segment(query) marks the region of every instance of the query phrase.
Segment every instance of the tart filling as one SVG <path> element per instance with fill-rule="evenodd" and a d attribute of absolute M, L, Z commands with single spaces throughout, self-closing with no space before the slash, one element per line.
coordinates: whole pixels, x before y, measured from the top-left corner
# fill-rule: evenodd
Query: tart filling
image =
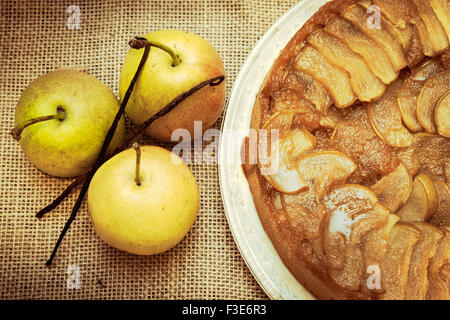
<path fill-rule="evenodd" d="M 334 0 L 322 7 L 296 34 L 275 63 L 257 97 L 252 117 L 252 128 L 274 132 L 258 148 L 266 149 L 258 159 L 258 165 L 244 167 L 257 210 L 265 229 L 286 265 L 302 284 L 319 298 L 348 299 L 448 299 L 450 267 L 448 239 L 450 191 L 450 94 L 449 3 L 444 0 L 376 0 L 370 1 Z M 371 17 L 373 6 L 377 6 L 381 14 L 378 29 L 366 23 Z"/>

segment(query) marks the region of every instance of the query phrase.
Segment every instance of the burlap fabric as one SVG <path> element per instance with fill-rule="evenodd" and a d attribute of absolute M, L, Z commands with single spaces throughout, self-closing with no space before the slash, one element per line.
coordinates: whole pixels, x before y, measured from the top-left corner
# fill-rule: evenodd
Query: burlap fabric
<path fill-rule="evenodd" d="M 0 299 L 7 299 L 263 299 L 267 298 L 250 273 L 238 251 L 226 221 L 219 188 L 217 167 L 212 165 L 191 165 L 200 187 L 201 193 L 201 206 L 196 223 L 183 241 L 173 249 L 160 255 L 145 257 L 131 255 L 114 249 L 102 242 L 94 232 L 85 203 L 64 240 L 53 266 L 49 268 L 44 265 L 69 214 L 77 192 L 69 198 L 46 218 L 39 220 L 34 217 L 34 213 L 53 199 L 72 180 L 54 178 L 41 173 L 28 162 L 17 142 L 8 134 L 13 125 L 14 109 L 22 91 L 35 77 L 61 67 L 73 67 L 90 73 L 108 85 L 117 96 L 120 68 L 128 49 L 128 39 L 157 29 L 174 28 L 194 32 L 211 41 L 219 51 L 225 63 L 228 95 L 233 81 L 246 57 L 256 42 L 276 19 L 297 1 L 252 0 L 194 1 L 149 1 L 145 2 L 125 1 L 0 1 L 0 11 L 0 107 Z M 80 7 L 81 29 L 69 29 L 66 24 L 70 14 L 65 10 L 72 5 Z M 67 289 L 68 268 L 71 264 L 80 269 L 81 289 Z M 144 137 L 141 143 L 154 143 Z M 215 124 L 219 129 L 222 118 Z"/>

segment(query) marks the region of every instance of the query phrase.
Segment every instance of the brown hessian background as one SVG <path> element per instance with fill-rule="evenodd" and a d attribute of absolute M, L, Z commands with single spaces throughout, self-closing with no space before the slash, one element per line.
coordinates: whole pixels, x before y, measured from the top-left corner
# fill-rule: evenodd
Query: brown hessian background
<path fill-rule="evenodd" d="M 42 220 L 35 219 L 34 214 L 58 195 L 72 180 L 51 177 L 40 172 L 27 161 L 19 145 L 9 134 L 12 127 L 15 107 L 24 88 L 39 75 L 64 67 L 76 68 L 95 76 L 107 85 L 118 95 L 118 82 L 121 66 L 128 49 L 128 41 L 135 36 L 161 29 L 174 28 L 193 32 L 209 40 L 218 50 L 225 64 L 227 80 L 227 95 L 243 62 L 257 41 L 277 18 L 294 5 L 296 1 L 247 0 L 189 1 L 15 1 L 1 0 L 0 5 L 0 185 L 0 299 L 268 299 L 241 258 L 228 226 L 220 194 L 217 165 L 195 164 L 190 166 L 199 184 L 201 193 L 201 207 L 195 224 L 184 240 L 171 250 L 162 254 L 148 257 L 131 255 L 112 248 L 100 240 L 93 230 L 85 202 L 62 244 L 53 265 L 49 268 L 44 265 L 69 214 L 77 193 L 72 194 L 64 203 Z M 69 29 L 66 24 L 71 14 L 66 11 L 72 4 L 80 8 L 80 29 Z M 68 269 L 73 264 L 80 272 L 80 289 L 67 289 Z M 157 143 L 145 137 L 140 142 L 144 144 Z M 214 126 L 220 128 L 222 116 Z"/>

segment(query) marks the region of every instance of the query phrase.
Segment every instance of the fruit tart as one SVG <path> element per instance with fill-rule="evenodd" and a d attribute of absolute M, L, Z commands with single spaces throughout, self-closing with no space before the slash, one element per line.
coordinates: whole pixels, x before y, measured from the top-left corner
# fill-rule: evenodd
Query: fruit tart
<path fill-rule="evenodd" d="M 294 36 L 282 51 L 265 80 L 256 98 L 250 127 L 258 132 L 256 162 L 245 161 L 243 167 L 260 220 L 281 258 L 291 272 L 312 294 L 321 299 L 450 299 L 450 48 L 450 3 L 446 0 L 334 0 L 321 7 Z M 244 159 L 251 158 L 250 138 L 243 143 Z"/>

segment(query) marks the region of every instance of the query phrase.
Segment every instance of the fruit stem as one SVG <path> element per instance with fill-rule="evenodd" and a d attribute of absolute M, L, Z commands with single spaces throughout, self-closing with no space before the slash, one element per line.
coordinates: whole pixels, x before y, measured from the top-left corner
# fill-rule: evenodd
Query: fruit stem
<path fill-rule="evenodd" d="M 66 115 L 64 110 L 61 106 L 57 108 L 57 112 L 56 114 L 38 117 L 27 120 L 24 121 L 20 123 L 11 130 L 12 137 L 16 140 L 20 140 L 21 136 L 21 132 L 27 127 L 33 124 L 45 121 L 52 120 L 56 119 L 61 121 L 65 119 Z"/>
<path fill-rule="evenodd" d="M 174 67 L 178 66 L 181 62 L 179 58 L 172 49 L 165 45 L 159 42 L 140 37 L 136 37 L 135 39 L 131 40 L 129 44 L 132 48 L 137 49 L 150 46 L 156 47 L 164 51 L 169 54 L 172 58 L 172 66 Z"/>
<path fill-rule="evenodd" d="M 139 144 L 140 143 L 134 142 L 132 146 L 133 148 L 136 152 L 136 158 L 135 177 L 135 181 L 137 185 L 137 186 L 141 186 L 140 166 L 141 154 L 141 150 Z"/>

